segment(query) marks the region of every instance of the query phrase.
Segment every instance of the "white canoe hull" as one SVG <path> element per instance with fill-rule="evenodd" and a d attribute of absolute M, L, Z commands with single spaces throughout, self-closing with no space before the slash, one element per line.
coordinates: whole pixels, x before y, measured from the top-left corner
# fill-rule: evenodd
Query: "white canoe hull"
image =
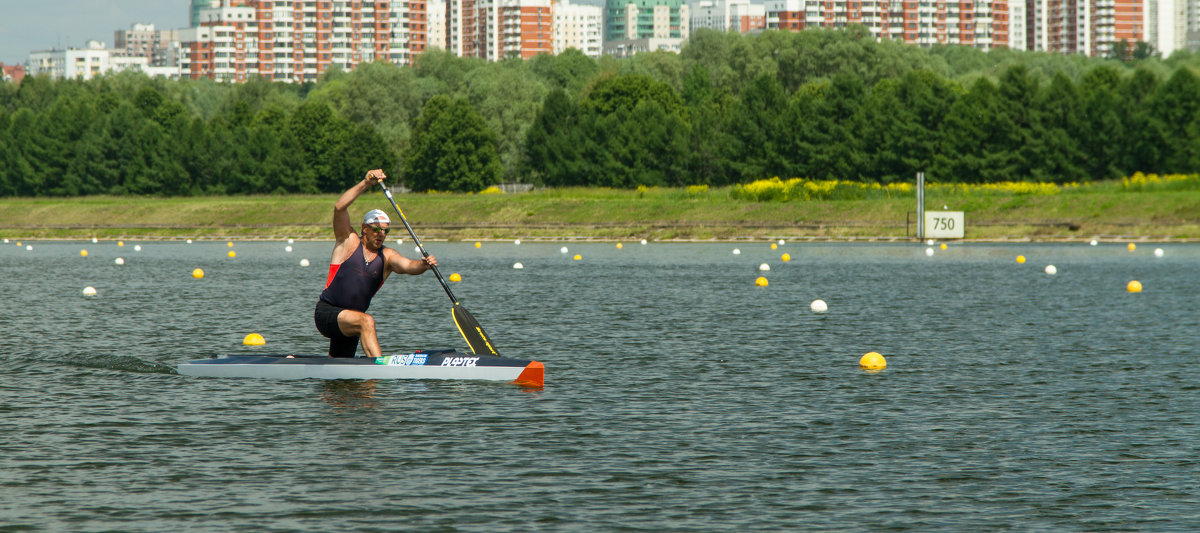
<path fill-rule="evenodd" d="M 503 381 L 529 387 L 542 387 L 544 382 L 544 365 L 539 362 L 501 357 L 473 356 L 448 350 L 414 352 L 377 358 L 332 358 L 324 356 L 282 355 L 242 355 L 187 361 L 178 365 L 178 373 L 189 376 L 230 378 L 237 377 L 276 379 L 435 379 Z"/>

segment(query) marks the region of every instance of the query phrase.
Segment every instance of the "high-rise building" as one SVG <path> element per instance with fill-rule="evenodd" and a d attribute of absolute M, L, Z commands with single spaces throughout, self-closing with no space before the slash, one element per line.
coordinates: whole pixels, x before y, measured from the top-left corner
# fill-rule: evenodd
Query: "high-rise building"
<path fill-rule="evenodd" d="M 113 54 L 128 57 L 145 57 L 148 61 L 149 65 L 158 67 L 173 66 L 178 64 L 179 49 L 178 30 L 156 30 L 154 24 L 133 24 L 129 30 L 118 30 L 114 32 Z"/>
<path fill-rule="evenodd" d="M 333 65 L 350 71 L 361 62 L 386 61 L 407 66 L 426 49 L 427 20 L 425 0 L 193 0 L 193 27 L 179 32 L 183 50 L 180 68 L 192 79 L 205 77 L 228 81 L 242 81 L 257 75 L 266 79 L 297 82 L 312 81 Z"/>
<path fill-rule="evenodd" d="M 1200 0 L 1024 0 L 1013 5 L 1013 48 L 1102 56 L 1110 55 L 1118 43 L 1125 41 L 1132 49 L 1140 42 L 1148 43 L 1156 52 L 1165 56 L 1176 50 L 1189 47 L 1190 20 L 1200 8 Z M 1018 15 L 1024 15 L 1019 21 L 1023 27 L 1017 28 Z"/>
<path fill-rule="evenodd" d="M 447 0 L 428 0 L 426 4 L 428 24 L 427 39 L 427 43 L 428 47 L 435 47 L 443 50 L 447 49 L 447 33 L 446 29 L 447 17 Z"/>
<path fill-rule="evenodd" d="M 604 54 L 622 57 L 640 52 L 658 50 L 679 51 L 690 34 L 690 7 L 682 0 L 607 0 L 605 7 L 605 23 Z"/>
<path fill-rule="evenodd" d="M 527 59 L 541 53 L 553 53 L 554 23 L 552 0 L 447 0 L 446 28 L 447 34 L 447 49 L 462 57 L 477 57 L 493 61 L 515 57 Z"/>
<path fill-rule="evenodd" d="M 997 47 L 1007 47 L 1009 42 L 1009 6 L 1007 0 L 922 1 L 914 0 L 880 0 L 876 2 L 853 0 L 765 0 L 766 28 L 796 31 L 813 28 L 840 28 L 852 25 L 864 25 L 877 38 L 899 39 L 907 43 L 927 47 L 938 45 L 965 45 L 987 50 Z"/>
<path fill-rule="evenodd" d="M 765 8 L 763 4 L 753 3 L 749 0 L 701 0 L 692 4 L 690 8 L 691 17 L 690 27 L 693 31 L 699 28 L 707 28 L 719 31 L 733 31 L 741 33 L 765 28 Z"/>
<path fill-rule="evenodd" d="M 589 57 L 598 58 L 602 53 L 603 17 L 603 7 L 597 5 L 573 4 L 568 0 L 559 0 L 553 4 L 553 53 L 558 54 L 570 48 L 577 49 Z"/>

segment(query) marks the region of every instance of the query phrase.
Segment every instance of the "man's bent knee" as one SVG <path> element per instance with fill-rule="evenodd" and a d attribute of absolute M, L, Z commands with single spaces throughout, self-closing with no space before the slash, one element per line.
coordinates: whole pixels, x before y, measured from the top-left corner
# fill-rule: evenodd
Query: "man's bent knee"
<path fill-rule="evenodd" d="M 351 310 L 343 310 L 338 316 L 338 323 L 342 333 L 348 336 L 358 336 L 365 332 L 373 332 L 375 328 L 375 322 L 373 317 L 367 313 Z"/>

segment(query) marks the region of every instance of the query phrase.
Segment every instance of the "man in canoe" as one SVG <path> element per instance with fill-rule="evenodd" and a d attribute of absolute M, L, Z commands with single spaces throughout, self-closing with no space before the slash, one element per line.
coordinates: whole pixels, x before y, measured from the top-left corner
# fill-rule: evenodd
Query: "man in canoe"
<path fill-rule="evenodd" d="M 432 254 L 421 261 L 410 259 L 382 245 L 390 229 L 390 219 L 384 211 L 376 209 L 367 212 L 362 219 L 361 233 L 354 233 L 348 212 L 350 205 L 363 193 L 387 178 L 381 168 L 369 171 L 364 179 L 343 193 L 335 202 L 333 218 L 335 241 L 326 285 L 316 305 L 314 317 L 317 328 L 329 341 L 329 355 L 333 357 L 353 357 L 360 342 L 367 357 L 379 357 L 381 353 L 373 317 L 366 313 L 372 298 L 392 272 L 413 275 L 420 275 L 438 263 Z"/>

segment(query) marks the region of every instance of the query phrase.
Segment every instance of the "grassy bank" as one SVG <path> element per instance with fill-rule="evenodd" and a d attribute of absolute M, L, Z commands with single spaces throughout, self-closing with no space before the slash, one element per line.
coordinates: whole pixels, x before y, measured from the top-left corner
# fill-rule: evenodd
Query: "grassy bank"
<path fill-rule="evenodd" d="M 738 198 L 728 189 L 682 189 L 616 190 L 604 189 L 548 189 L 516 194 L 399 194 L 396 199 L 422 239 L 475 240 L 483 239 L 714 240 L 767 239 L 902 240 L 915 236 L 916 197 L 910 192 L 882 190 L 847 198 L 782 201 L 754 201 Z M 225 239 L 329 238 L 330 215 L 336 195 L 156 198 L 105 197 L 3 199 L 0 203 L 0 237 L 31 239 L 133 238 L 156 239 L 191 238 Z M 1120 181 L 1068 188 L 1048 194 L 950 187 L 929 188 L 926 193 L 926 209 L 965 210 L 967 240 L 1151 239 L 1156 240 L 1200 240 L 1200 188 L 1122 186 Z M 352 209 L 354 217 L 373 207 L 393 211 L 380 193 L 361 197 Z"/>

